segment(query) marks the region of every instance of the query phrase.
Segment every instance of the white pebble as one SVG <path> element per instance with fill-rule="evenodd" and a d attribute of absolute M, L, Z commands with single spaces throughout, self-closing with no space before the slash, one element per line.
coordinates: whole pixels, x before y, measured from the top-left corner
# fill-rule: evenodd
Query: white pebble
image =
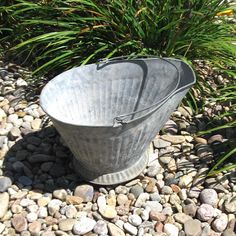
<path fill-rule="evenodd" d="M 133 214 L 135 215 L 130 215 L 128 218 L 129 222 L 133 225 L 135 226 L 139 226 L 142 222 L 142 220 L 140 216 Z"/>

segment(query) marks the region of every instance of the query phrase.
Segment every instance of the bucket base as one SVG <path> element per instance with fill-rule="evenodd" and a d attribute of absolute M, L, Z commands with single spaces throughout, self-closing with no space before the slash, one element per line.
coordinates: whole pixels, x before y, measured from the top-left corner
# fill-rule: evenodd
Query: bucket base
<path fill-rule="evenodd" d="M 104 185 L 112 185 L 117 184 L 128 181 L 134 178 L 140 174 L 144 169 L 146 166 L 148 162 L 149 156 L 147 150 L 138 161 L 132 166 L 124 170 L 117 172 L 106 174 L 100 176 L 96 176 L 92 177 L 91 175 L 92 173 L 88 170 L 81 168 L 81 164 L 74 158 L 73 161 L 73 165 L 74 163 L 75 170 L 81 177 L 90 182 L 95 184 Z M 89 177 L 88 175 L 89 172 Z"/>

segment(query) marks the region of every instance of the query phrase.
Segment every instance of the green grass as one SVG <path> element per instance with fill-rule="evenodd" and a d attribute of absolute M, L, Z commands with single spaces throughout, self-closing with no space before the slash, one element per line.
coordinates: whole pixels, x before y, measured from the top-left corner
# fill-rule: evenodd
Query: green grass
<path fill-rule="evenodd" d="M 220 0 L 207 1 L 197 0 L 169 0 L 165 1 L 147 0 L 134 1 L 130 0 L 112 0 L 108 1 L 88 0 L 47 0 L 41 1 L 13 0 L 1 2 L 0 13 L 5 22 L 1 31 L 3 36 L 0 42 L 3 46 L 6 41 L 10 42 L 9 52 L 16 55 L 18 59 L 31 65 L 35 68 L 35 73 L 42 74 L 56 73 L 82 64 L 95 62 L 98 58 L 135 54 L 143 55 L 147 54 L 185 58 L 189 60 L 203 58 L 222 68 L 228 67 L 235 65 L 236 46 L 232 44 L 233 34 L 233 26 L 225 21 L 224 17 L 219 18 L 221 22 L 215 17 L 217 13 L 229 7 Z"/>

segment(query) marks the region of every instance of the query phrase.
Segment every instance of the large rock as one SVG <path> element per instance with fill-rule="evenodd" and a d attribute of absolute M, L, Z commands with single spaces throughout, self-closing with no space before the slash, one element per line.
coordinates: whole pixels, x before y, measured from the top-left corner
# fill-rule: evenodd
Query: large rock
<path fill-rule="evenodd" d="M 17 232 L 21 232 L 25 230 L 27 230 L 28 225 L 27 222 L 26 218 L 23 215 L 19 214 L 17 215 L 15 215 L 12 220 L 12 222 L 11 220 L 13 226 Z"/>

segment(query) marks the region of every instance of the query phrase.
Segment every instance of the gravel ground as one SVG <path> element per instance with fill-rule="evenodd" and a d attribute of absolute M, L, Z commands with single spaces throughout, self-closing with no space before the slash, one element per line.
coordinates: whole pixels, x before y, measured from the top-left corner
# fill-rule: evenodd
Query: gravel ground
<path fill-rule="evenodd" d="M 195 136 L 196 131 L 204 124 L 200 122 L 194 122 L 193 115 L 189 107 L 180 107 L 173 113 L 171 118 L 165 125 L 160 135 L 156 136 L 149 149 L 150 157 L 149 164 L 142 174 L 130 182 L 115 186 L 95 186 L 84 182 L 75 175 L 72 166 L 72 155 L 40 107 L 36 95 L 34 100 L 30 101 L 27 96 L 31 93 L 27 78 L 31 74 L 17 65 L 0 63 L 0 207 L 0 235 L 19 235 L 23 236 L 38 235 L 44 236 L 63 235 L 84 235 L 89 236 L 104 235 L 119 236 L 130 235 L 149 236 L 154 235 L 185 236 L 232 236 L 236 234 L 236 176 L 235 172 L 210 177 L 206 176 L 210 165 L 215 156 L 215 145 L 225 141 L 228 137 L 217 134 L 206 139 Z"/>

